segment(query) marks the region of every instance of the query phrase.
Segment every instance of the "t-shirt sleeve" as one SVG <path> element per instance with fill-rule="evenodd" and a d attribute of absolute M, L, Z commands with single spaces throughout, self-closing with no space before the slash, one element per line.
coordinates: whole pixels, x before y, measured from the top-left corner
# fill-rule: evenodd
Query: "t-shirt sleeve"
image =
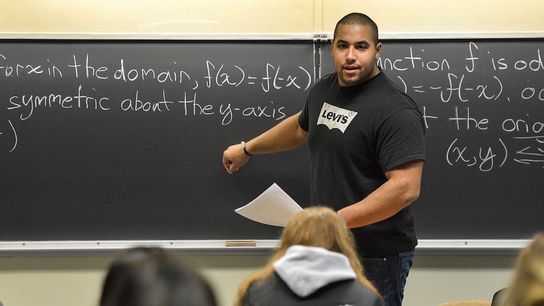
<path fill-rule="evenodd" d="M 421 113 L 414 109 L 406 108 L 396 112 L 389 117 L 380 128 L 378 132 L 378 141 L 377 146 L 380 166 L 384 172 L 411 161 L 420 160 L 425 160 L 425 130 Z"/>
<path fill-rule="evenodd" d="M 305 131 L 308 132 L 309 128 L 309 119 L 308 102 L 306 102 L 299 116 L 298 123 L 301 128 Z"/>

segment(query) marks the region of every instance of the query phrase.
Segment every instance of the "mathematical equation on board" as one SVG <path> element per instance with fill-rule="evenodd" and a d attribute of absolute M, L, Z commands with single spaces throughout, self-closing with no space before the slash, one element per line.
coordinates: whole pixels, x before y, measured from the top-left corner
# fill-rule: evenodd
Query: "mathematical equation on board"
<path fill-rule="evenodd" d="M 8 112 L 7 126 L 0 125 L 0 141 L 8 141 L 12 143 L 8 152 L 15 152 L 20 137 L 15 126 L 30 120 L 41 112 L 58 112 L 85 111 L 97 113 L 111 112 L 132 113 L 166 113 L 175 112 L 183 118 L 216 118 L 221 126 L 225 126 L 240 118 L 255 118 L 278 121 L 288 116 L 286 104 L 293 102 L 280 100 L 278 92 L 306 92 L 314 81 L 314 68 L 297 65 L 286 65 L 264 62 L 261 67 L 246 67 L 242 64 L 231 63 L 227 64 L 206 60 L 196 67 L 194 63 L 186 68 L 173 59 L 167 64 L 143 67 L 134 62 L 121 58 L 111 65 L 97 64 L 103 62 L 99 57 L 88 54 L 80 58 L 74 55 L 60 63 L 58 59 L 54 62 L 46 58 L 42 62 L 23 63 L 10 60 L 9 55 L 0 51 L 0 83 L 23 80 L 29 83 L 29 90 L 15 90 L 2 98 L 2 109 Z M 233 101 L 231 97 L 224 95 L 205 95 L 212 91 L 249 90 L 258 94 L 261 99 L 249 105 L 244 101 Z M 62 83 L 63 87 L 57 89 L 53 86 L 48 92 L 39 94 L 32 90 L 32 82 L 44 81 Z M 118 91 L 129 94 L 117 95 Z"/>
<path fill-rule="evenodd" d="M 11 81 L 29 82 L 28 90 L 14 90 L 1 97 L 2 111 L 7 113 L 7 119 L 0 123 L 0 141 L 8 144 L 1 148 L 13 154 L 24 137 L 17 128 L 41 112 L 91 111 L 98 116 L 104 112 L 157 114 L 175 112 L 182 118 L 214 118 L 220 127 L 245 118 L 279 121 L 290 115 L 286 104 L 293 103 L 292 98 L 279 98 L 275 93 L 286 93 L 304 99 L 314 80 L 314 67 L 263 62 L 259 67 L 247 67 L 242 63 L 224 63 L 208 60 L 187 69 L 179 60 L 171 60 L 166 64 L 142 67 L 130 60 L 120 58 L 107 66 L 97 55 L 87 54 L 79 57 L 74 55 L 54 63 L 45 56 L 39 63 L 12 62 L 10 55 L 0 50 L 0 83 Z M 509 165 L 544 167 L 544 85 L 542 78 L 544 63 L 539 47 L 529 50 L 522 56 L 506 55 L 469 41 L 461 52 L 455 53 L 458 58 L 444 58 L 442 53 L 409 45 L 403 47 L 401 54 L 394 57 L 381 56 L 378 63 L 394 81 L 420 104 L 428 136 L 434 130 L 443 131 L 436 137 L 447 140 L 441 149 L 442 162 L 451 167 L 469 167 L 481 172 L 488 172 Z M 232 101 L 228 96 L 235 90 L 253 90 L 258 92 L 260 96 L 250 98 L 253 104 L 248 105 L 246 101 Z M 32 90 L 32 82 L 45 81 L 53 83 L 63 81 L 62 89 L 52 88 L 48 93 L 38 93 Z M 218 92 L 212 102 L 206 93 L 210 91 Z M 431 147 L 437 140 L 428 137 Z M 118 97 L 106 93 L 123 92 Z M 520 113 L 511 114 L 511 108 Z M 302 106 L 303 101 L 294 101 Z"/>
<path fill-rule="evenodd" d="M 473 167 L 483 172 L 488 172 L 498 167 L 503 167 L 510 158 L 513 162 L 525 165 L 536 165 L 540 167 L 544 167 L 544 151 L 542 148 L 544 141 L 543 137 L 533 138 L 536 143 L 528 144 L 516 149 L 510 149 L 501 138 L 496 138 L 496 144 L 487 146 L 478 146 L 476 147 L 468 145 L 456 137 L 449 146 L 446 153 L 446 163 L 451 166 L 459 165 L 469 167 Z M 522 137 L 514 137 L 517 139 L 525 140 L 528 138 Z"/>
<path fill-rule="evenodd" d="M 544 70 L 544 64 L 541 48 L 527 49 L 524 55 L 507 55 L 473 42 L 469 42 L 459 54 L 459 59 L 454 59 L 441 57 L 441 53 L 412 46 L 405 47 L 405 53 L 394 57 L 381 57 L 378 63 L 406 93 L 413 97 L 421 106 L 426 129 L 431 132 L 435 129 L 441 130 L 440 140 L 447 139 L 442 149 L 443 162 L 452 167 L 468 167 L 487 172 L 512 164 L 544 168 L 544 84 L 542 77 Z M 423 73 L 428 77 L 418 78 L 413 72 Z M 429 143 L 434 140 L 427 137 Z"/>
<path fill-rule="evenodd" d="M 486 117 L 479 117 L 472 113 L 470 107 L 453 106 L 451 110 L 451 114 L 444 116 L 448 124 L 448 130 L 454 137 L 448 145 L 445 151 L 445 160 L 449 166 L 461 165 L 476 168 L 483 172 L 487 172 L 504 166 L 508 160 L 519 164 L 544 166 L 544 123 L 543 119 L 532 120 L 530 114 L 518 117 L 505 117 L 500 119 L 494 118 L 497 123 Z M 427 106 L 423 106 L 422 110 L 425 127 L 429 130 L 433 120 L 437 120 L 440 117 L 430 114 Z M 463 137 L 463 132 L 471 132 Z M 538 115 L 542 118 L 542 109 Z M 457 131 L 460 135 L 455 138 Z M 495 137 L 489 135 L 503 135 Z M 485 146 L 481 144 L 491 142 Z M 474 145 L 475 141 L 479 145 Z"/>

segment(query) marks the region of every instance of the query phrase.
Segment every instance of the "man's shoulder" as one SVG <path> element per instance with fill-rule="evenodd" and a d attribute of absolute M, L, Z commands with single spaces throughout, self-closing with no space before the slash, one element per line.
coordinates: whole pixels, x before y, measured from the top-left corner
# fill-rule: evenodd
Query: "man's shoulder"
<path fill-rule="evenodd" d="M 375 94 L 379 95 L 382 101 L 388 102 L 396 106 L 407 107 L 413 109 L 418 109 L 418 105 L 412 97 L 405 92 L 405 90 L 392 80 L 381 70 L 380 76 L 380 80 L 375 84 L 381 89 L 375 92 Z"/>
<path fill-rule="evenodd" d="M 314 85 L 314 87 L 320 87 L 325 86 L 327 87 L 337 83 L 337 74 L 334 72 L 326 74 L 319 79 L 318 79 Z"/>

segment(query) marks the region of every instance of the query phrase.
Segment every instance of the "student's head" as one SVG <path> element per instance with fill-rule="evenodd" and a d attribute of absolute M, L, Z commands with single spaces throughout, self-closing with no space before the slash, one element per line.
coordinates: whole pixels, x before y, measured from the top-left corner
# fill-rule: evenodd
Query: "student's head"
<path fill-rule="evenodd" d="M 274 263 L 284 256 L 289 247 L 296 245 L 319 247 L 335 252 L 343 254 L 347 257 L 359 283 L 377 293 L 377 291 L 364 275 L 363 268 L 357 254 L 353 237 L 350 230 L 346 226 L 345 221 L 335 212 L 329 208 L 321 206 L 314 206 L 305 209 L 292 217 L 291 218 L 282 232 L 280 244 L 278 248 L 271 257 L 266 266 L 251 275 L 240 285 L 236 305 L 241 305 L 248 288 L 255 282 L 266 278 L 270 276 L 274 273 Z"/>
<path fill-rule="evenodd" d="M 291 218 L 282 232 L 279 250 L 280 253 L 284 253 L 290 246 L 297 245 L 320 247 L 332 251 L 348 255 L 354 251 L 354 240 L 344 221 L 338 214 L 328 207 L 318 206 L 314 206 L 305 209 Z"/>
<path fill-rule="evenodd" d="M 282 232 L 280 245 L 273 259 L 274 261 L 282 257 L 290 246 L 299 245 L 319 247 L 345 255 L 348 259 L 357 276 L 357 280 L 364 285 L 374 290 L 373 287 L 363 275 L 363 269 L 356 250 L 354 239 L 351 232 L 347 227 L 343 218 L 331 209 L 324 206 L 312 206 L 298 213 L 291 218 Z"/>
<path fill-rule="evenodd" d="M 371 18 L 364 14 L 360 13 L 351 13 L 339 20 L 335 28 L 331 51 L 334 66 L 337 73 L 340 86 L 344 87 L 358 85 L 370 79 L 379 73 L 377 62 L 380 56 L 381 44 L 378 37 L 378 28 L 375 22 Z"/>
<path fill-rule="evenodd" d="M 100 301 L 100 306 L 209 306 L 216 306 L 215 296 L 209 284 L 196 272 L 183 265 L 163 249 L 152 247 L 140 247 L 129 249 L 114 260 L 109 269 L 103 285 Z"/>
<path fill-rule="evenodd" d="M 544 306 L 544 233 L 539 233 L 534 236 L 532 241 L 527 247 L 523 249 L 518 258 L 515 268 L 515 274 L 511 286 L 506 290 L 503 302 L 505 306 Z"/>

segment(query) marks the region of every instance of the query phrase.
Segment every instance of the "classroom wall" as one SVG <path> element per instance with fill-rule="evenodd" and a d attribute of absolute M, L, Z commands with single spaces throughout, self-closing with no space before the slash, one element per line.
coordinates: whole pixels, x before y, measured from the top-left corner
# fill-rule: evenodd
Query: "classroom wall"
<path fill-rule="evenodd" d="M 310 34 L 316 32 L 331 32 L 337 20 L 348 12 L 359 11 L 369 14 L 379 24 L 381 33 L 385 35 L 417 35 L 458 33 L 470 36 L 477 34 L 527 34 L 541 33 L 544 28 L 544 20 L 541 13 L 544 9 L 544 2 L 539 0 L 477 0 L 442 1 L 422 0 L 405 1 L 389 0 L 371 0 L 367 1 L 353 0 L 281 0 L 269 1 L 237 0 L 229 1 L 207 0 L 193 1 L 163 0 L 159 1 L 147 0 L 132 1 L 128 0 L 109 1 L 105 0 L 83 1 L 49 0 L 30 0 L 20 1 L 0 0 L 0 36 L 5 37 L 23 37 L 64 35 L 85 36 L 94 34 L 102 37 L 111 35 L 160 37 L 164 35 L 174 37 L 192 35 L 205 37 L 211 34 L 242 34 L 246 35 L 267 34 Z"/>
<path fill-rule="evenodd" d="M 544 8 L 544 0 L 478 0 L 441 1 L 419 0 L 408 1 L 296 0 L 255 1 L 251 0 L 212 1 L 147 0 L 87 1 L 39 0 L 13 1 L 0 0 L 0 38 L 72 37 L 95 38 L 168 38 L 228 36 L 307 36 L 315 33 L 330 32 L 338 18 L 351 11 L 367 12 L 380 25 L 382 37 L 473 36 L 541 36 L 544 32 L 544 19 L 540 17 Z M 54 254 L 40 254 L 6 257 L 0 252 L 0 300 L 6 306 L 49 306 L 72 305 L 89 306 L 96 305 L 104 272 L 112 256 Z M 445 301 L 459 299 L 490 299 L 494 291 L 506 286 L 511 276 L 511 267 L 516 254 L 479 253 L 455 254 L 447 252 L 438 254 L 418 253 L 406 289 L 405 306 L 432 306 Z M 179 255 L 208 277 L 216 290 L 222 306 L 231 305 L 237 286 L 244 277 L 265 262 L 268 254 L 248 255 L 233 253 L 212 255 L 208 254 Z"/>
<path fill-rule="evenodd" d="M 112 256 L 49 256 L 24 256 L 0 258 L 0 300 L 6 306 L 96 306 L 105 272 Z M 515 255 L 484 254 L 472 255 L 420 255 L 416 257 L 406 288 L 404 306 L 435 306 L 443 302 L 460 299 L 490 299 L 495 291 L 507 285 L 511 277 L 511 268 Z M 268 255 L 224 255 L 194 254 L 192 255 L 179 255 L 181 259 L 203 273 L 215 289 L 221 306 L 230 306 L 235 297 L 237 287 L 243 278 L 266 262 Z"/>

